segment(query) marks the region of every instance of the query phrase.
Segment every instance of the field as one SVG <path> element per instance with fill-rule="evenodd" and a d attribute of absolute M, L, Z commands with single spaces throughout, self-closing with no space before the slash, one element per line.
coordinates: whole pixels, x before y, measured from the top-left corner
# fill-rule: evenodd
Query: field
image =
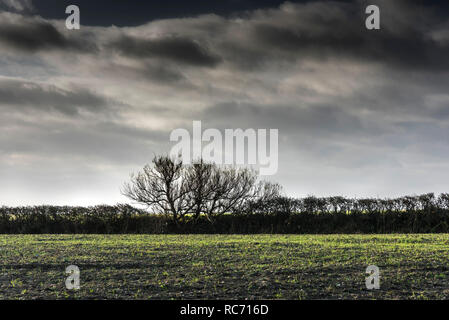
<path fill-rule="evenodd" d="M 174 235 L 0 235 L 0 299 L 244 299 L 449 299 L 449 234 L 429 235 L 419 235 Z M 65 268 L 73 264 L 80 268 L 81 289 L 76 292 L 65 289 Z M 377 265 L 380 269 L 380 290 L 367 290 L 365 286 L 365 270 L 368 265 Z"/>

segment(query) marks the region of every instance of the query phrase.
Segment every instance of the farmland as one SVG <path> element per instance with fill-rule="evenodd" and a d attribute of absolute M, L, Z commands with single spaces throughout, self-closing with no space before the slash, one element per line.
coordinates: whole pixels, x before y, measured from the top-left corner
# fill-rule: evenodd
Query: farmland
<path fill-rule="evenodd" d="M 0 235 L 0 299 L 400 299 L 449 299 L 449 234 L 396 235 L 387 235 Z M 65 267 L 76 264 L 80 269 L 81 290 L 72 291 L 65 288 Z M 365 270 L 368 265 L 377 265 L 380 269 L 380 290 L 367 290 L 365 286 Z"/>

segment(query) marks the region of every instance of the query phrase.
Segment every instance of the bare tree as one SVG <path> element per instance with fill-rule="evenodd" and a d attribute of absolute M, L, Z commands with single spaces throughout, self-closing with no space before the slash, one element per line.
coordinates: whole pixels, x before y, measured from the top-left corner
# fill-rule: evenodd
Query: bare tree
<path fill-rule="evenodd" d="M 182 221 L 187 213 L 185 206 L 186 197 L 187 193 L 186 184 L 182 176 L 183 165 L 181 160 L 176 161 L 164 156 L 156 156 L 153 160 L 153 166 L 146 165 L 141 172 L 131 175 L 131 182 L 124 185 L 122 193 L 131 199 L 135 201 L 146 205 L 155 212 L 169 214 L 171 214 L 175 222 Z"/>
<path fill-rule="evenodd" d="M 187 217 L 196 220 L 203 215 L 212 223 L 217 216 L 227 213 L 243 212 L 244 207 L 258 199 L 267 199 L 279 195 L 280 186 L 265 182 L 259 182 L 257 172 L 247 168 L 221 167 L 211 163 L 206 163 L 202 160 L 196 163 L 185 165 L 179 160 L 174 160 L 166 156 L 158 156 L 153 159 L 153 166 L 148 165 L 144 167 L 143 171 L 131 176 L 131 182 L 124 185 L 122 193 L 131 199 L 140 203 L 145 204 L 155 212 L 170 214 L 175 222 L 183 222 Z"/>

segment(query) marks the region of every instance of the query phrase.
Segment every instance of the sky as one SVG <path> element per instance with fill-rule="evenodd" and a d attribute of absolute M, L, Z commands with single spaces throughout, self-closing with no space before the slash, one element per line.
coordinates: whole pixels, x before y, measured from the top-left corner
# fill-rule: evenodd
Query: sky
<path fill-rule="evenodd" d="M 173 144 L 169 139 L 170 132 L 177 128 L 191 129 L 193 120 L 200 120 L 204 128 L 279 129 L 278 173 L 266 179 L 282 184 L 287 196 L 307 196 L 390 197 L 431 192 L 449 192 L 449 7 L 447 1 L 400 0 L 308 1 L 254 1 L 234 0 L 216 1 L 130 1 L 0 0 L 0 206 L 113 204 L 128 202 L 119 190 L 131 173 L 139 170 L 157 154 L 168 153 Z M 79 5 L 81 15 L 81 30 L 68 30 L 65 26 L 65 7 L 71 4 Z M 381 30 L 365 29 L 365 7 L 375 3 L 380 9 Z"/>

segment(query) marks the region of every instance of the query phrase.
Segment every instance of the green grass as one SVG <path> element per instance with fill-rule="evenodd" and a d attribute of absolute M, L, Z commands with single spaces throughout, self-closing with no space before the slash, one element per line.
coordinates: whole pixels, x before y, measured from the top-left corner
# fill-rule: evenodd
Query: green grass
<path fill-rule="evenodd" d="M 65 299 L 69 298 L 98 299 L 311 299 L 449 299 L 449 234 L 444 234 L 427 235 L 208 235 L 0 235 L 0 299 Z M 81 290 L 73 292 L 65 289 L 65 268 L 72 264 L 79 266 L 81 273 Z M 366 267 L 373 264 L 379 266 L 381 275 L 380 290 L 369 291 L 365 287 Z"/>

